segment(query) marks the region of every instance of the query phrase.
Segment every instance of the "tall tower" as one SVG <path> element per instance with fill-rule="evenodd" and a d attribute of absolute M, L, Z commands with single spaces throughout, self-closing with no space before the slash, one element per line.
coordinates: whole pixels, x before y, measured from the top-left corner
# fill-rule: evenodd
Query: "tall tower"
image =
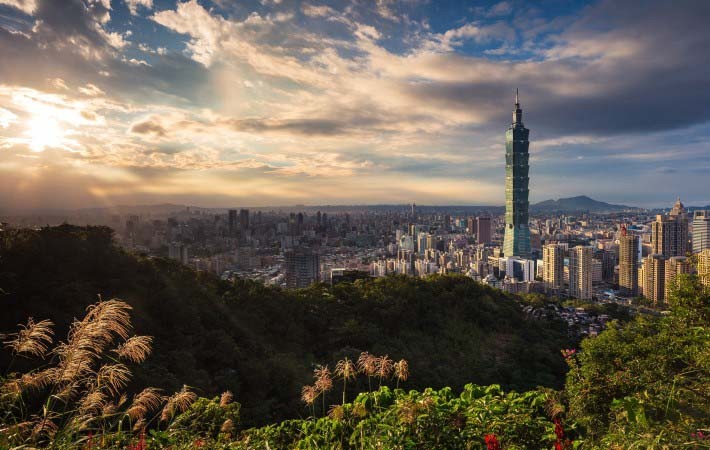
<path fill-rule="evenodd" d="M 519 101 L 518 92 L 516 88 L 515 110 L 513 112 L 513 121 L 506 133 L 506 202 L 504 248 L 504 253 L 506 257 L 516 256 L 529 259 L 531 253 L 530 240 L 530 232 L 528 226 L 529 188 L 529 154 L 528 150 L 529 144 L 528 138 L 529 130 L 522 125 L 522 111 Z"/>

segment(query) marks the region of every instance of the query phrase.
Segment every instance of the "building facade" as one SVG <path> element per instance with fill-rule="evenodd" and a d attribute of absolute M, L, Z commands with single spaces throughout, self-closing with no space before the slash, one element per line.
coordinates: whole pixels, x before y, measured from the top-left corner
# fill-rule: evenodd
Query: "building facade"
<path fill-rule="evenodd" d="M 666 257 L 660 254 L 653 254 L 647 256 L 644 260 L 644 280 L 643 295 L 652 302 L 653 306 L 659 306 L 665 304 L 665 269 Z"/>
<path fill-rule="evenodd" d="M 710 210 L 701 210 L 696 212 L 695 210 L 692 225 L 692 249 L 693 253 L 698 253 L 705 249 L 710 249 Z"/>
<path fill-rule="evenodd" d="M 668 215 L 657 215 L 655 220 L 652 224 L 652 250 L 654 254 L 660 254 L 668 258 L 674 256 L 685 256 L 688 249 L 688 219 L 687 212 L 679 198 Z"/>
<path fill-rule="evenodd" d="M 637 235 L 628 234 L 626 228 L 622 226 L 621 235 L 619 241 L 619 288 L 621 296 L 634 297 L 639 295 L 639 282 L 638 284 L 639 275 L 638 271 L 639 259 L 638 253 L 639 239 Z"/>
<path fill-rule="evenodd" d="M 564 287 L 564 260 L 565 252 L 564 248 L 556 244 L 548 244 L 543 247 L 543 281 L 546 292 L 553 293 L 560 293 Z"/>
<path fill-rule="evenodd" d="M 491 217 L 477 217 L 475 226 L 477 241 L 480 244 L 489 244 L 492 240 Z"/>
<path fill-rule="evenodd" d="M 570 251 L 569 267 L 570 289 L 570 295 L 575 298 L 586 300 L 591 299 L 593 294 L 592 287 L 592 270 L 593 248 L 585 246 L 577 246 Z"/>
<path fill-rule="evenodd" d="M 288 288 L 303 288 L 307 287 L 311 284 L 320 280 L 320 262 L 318 253 L 309 248 L 297 248 L 285 251 L 285 272 L 286 284 Z"/>
<path fill-rule="evenodd" d="M 517 256 L 523 258 L 529 258 L 531 253 L 530 240 L 530 231 L 528 227 L 529 191 L 529 130 L 522 124 L 522 110 L 520 106 L 518 95 L 516 90 L 515 110 L 513 112 L 513 121 L 506 133 L 506 203 L 504 245 L 504 255 L 508 257 Z"/>
<path fill-rule="evenodd" d="M 697 264 L 698 276 L 701 282 L 705 287 L 710 289 L 710 249 L 703 249 L 698 253 L 697 258 Z"/>
<path fill-rule="evenodd" d="M 676 256 L 667 259 L 665 263 L 665 278 L 664 297 L 667 301 L 670 292 L 674 287 L 677 276 L 683 274 L 691 274 L 691 264 L 687 257 L 681 256 Z"/>

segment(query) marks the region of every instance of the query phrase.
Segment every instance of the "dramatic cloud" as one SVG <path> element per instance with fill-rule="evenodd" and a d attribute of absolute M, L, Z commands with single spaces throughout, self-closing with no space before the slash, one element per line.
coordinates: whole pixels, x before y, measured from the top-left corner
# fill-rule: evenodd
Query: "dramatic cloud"
<path fill-rule="evenodd" d="M 710 89 L 710 60 L 704 56 L 710 46 L 710 3 L 690 0 L 677 2 L 571 2 L 553 11 L 521 1 L 504 1 L 478 8 L 445 9 L 438 2 L 379 0 L 375 2 L 239 2 L 123 0 L 0 0 L 0 60 L 12 62 L 0 66 L 0 190 L 14 192 L 0 199 L 0 206 L 14 204 L 13 196 L 31 196 L 38 205 L 54 183 L 69 193 L 59 201 L 70 204 L 122 201 L 198 201 L 202 204 L 228 204 L 394 202 L 494 204 L 503 201 L 503 133 L 510 119 L 513 90 L 520 87 L 526 125 L 532 129 L 532 199 L 581 194 L 624 203 L 664 204 L 681 194 L 686 203 L 709 202 L 705 168 L 710 167 Z"/>

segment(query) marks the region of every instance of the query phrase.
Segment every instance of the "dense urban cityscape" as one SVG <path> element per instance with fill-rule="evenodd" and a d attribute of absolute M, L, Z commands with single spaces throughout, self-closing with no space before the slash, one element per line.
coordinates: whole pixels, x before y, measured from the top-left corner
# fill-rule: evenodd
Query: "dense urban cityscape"
<path fill-rule="evenodd" d="M 134 252 L 173 259 L 200 271 L 209 271 L 225 279 L 245 278 L 287 288 L 304 288 L 315 282 L 331 283 L 397 274 L 422 277 L 432 274 L 457 273 L 510 293 L 541 293 L 566 298 L 644 305 L 663 310 L 668 292 L 677 274 L 698 273 L 705 284 L 710 283 L 710 209 L 687 210 L 679 197 L 669 210 L 648 210 L 604 203 L 581 197 L 540 204 L 529 220 L 528 129 L 523 126 L 521 106 L 516 92 L 513 121 L 506 135 L 506 203 L 504 215 L 499 207 L 446 207 L 405 205 L 214 209 L 168 205 L 122 208 L 133 213 L 105 210 L 87 210 L 73 215 L 13 218 L 20 223 L 4 223 L 5 227 L 43 224 L 42 220 L 111 226 L 120 245 Z"/>

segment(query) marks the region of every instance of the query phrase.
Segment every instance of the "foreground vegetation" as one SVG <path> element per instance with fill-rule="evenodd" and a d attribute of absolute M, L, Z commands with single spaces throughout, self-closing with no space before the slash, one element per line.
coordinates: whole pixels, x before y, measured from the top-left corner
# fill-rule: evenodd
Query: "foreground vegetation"
<path fill-rule="evenodd" d="M 8 364 L 2 366 L 4 377 L 0 379 L 0 447 L 103 448 L 157 449 L 162 448 L 267 449 L 508 449 L 692 449 L 709 448 L 710 342 L 706 326 L 710 310 L 710 293 L 692 277 L 682 277 L 670 296 L 670 314 L 663 317 L 637 317 L 627 323 L 612 322 L 599 336 L 584 340 L 578 348 L 556 347 L 545 361 L 563 360 L 569 368 L 563 389 L 544 387 L 511 391 L 496 384 L 468 384 L 454 388 L 412 388 L 420 376 L 419 366 L 399 353 L 391 352 L 396 362 L 380 351 L 344 352 L 338 360 L 317 360 L 289 395 L 294 396 L 303 416 L 256 427 L 244 420 L 243 398 L 249 396 L 248 390 L 199 398 L 195 388 L 180 385 L 173 391 L 143 386 L 132 394 L 131 379 L 158 356 L 156 338 L 132 334 L 131 313 L 138 320 L 137 308 L 117 299 L 95 303 L 68 326 L 66 339 L 54 339 L 65 334 L 47 320 L 28 321 L 17 331 L 4 336 Z M 408 289 L 416 288 L 442 296 L 428 298 L 430 303 L 443 302 L 468 318 L 449 295 L 460 294 L 467 308 L 474 308 L 473 291 L 478 297 L 477 314 L 499 314 L 484 296 L 490 292 L 457 277 L 439 277 L 424 281 L 397 278 L 336 289 L 317 288 L 295 294 L 291 301 L 312 307 L 299 319 L 317 325 L 331 301 L 347 311 L 346 291 L 362 302 L 369 302 L 364 293 L 389 294 L 378 302 L 414 304 L 399 299 L 414 295 Z M 234 288 L 224 289 L 220 308 L 236 300 Z M 409 311 L 398 311 L 411 320 L 423 320 Z M 434 336 L 452 342 L 447 334 L 435 329 Z M 437 353 L 428 354 L 432 365 L 440 359 Z M 423 309 L 429 314 L 445 314 L 435 309 Z M 515 311 L 503 296 L 499 302 Z M 392 305 L 381 305 L 383 315 Z M 400 324 L 400 333 L 411 329 Z"/>
<path fill-rule="evenodd" d="M 400 386 L 412 389 L 451 387 L 457 393 L 468 383 L 501 385 L 505 389 L 523 391 L 540 386 L 562 388 L 567 367 L 558 350 L 576 345 L 568 340 L 565 323 L 527 321 L 514 297 L 459 276 L 435 277 L 425 280 L 402 276 L 328 287 L 320 284 L 301 291 L 283 290 L 248 281 L 225 282 L 210 274 L 198 273 L 172 261 L 130 255 L 113 245 L 111 230 L 101 227 L 76 227 L 67 225 L 36 230 L 23 230 L 0 233 L 0 286 L 7 294 L 0 294 L 0 331 L 10 331 L 29 317 L 53 320 L 57 336 L 64 336 L 75 317 L 82 317 L 87 306 L 96 302 L 98 293 L 105 298 L 120 298 L 133 308 L 135 333 L 153 336 L 153 354 L 135 370 L 127 389 L 131 395 L 150 385 L 174 393 L 187 383 L 199 395 L 211 397 L 228 390 L 238 395 L 243 423 L 254 426 L 307 416 L 310 410 L 299 399 L 300 388 L 309 382 L 315 364 L 334 365 L 345 357 L 356 359 L 363 351 L 405 359 L 417 375 Z M 366 379 L 354 384 L 347 400 L 353 400 L 355 392 L 368 390 Z M 34 367 L 32 361 L 15 360 L 14 370 L 26 371 Z M 10 356 L 0 353 L 0 369 L 7 366 Z"/>

